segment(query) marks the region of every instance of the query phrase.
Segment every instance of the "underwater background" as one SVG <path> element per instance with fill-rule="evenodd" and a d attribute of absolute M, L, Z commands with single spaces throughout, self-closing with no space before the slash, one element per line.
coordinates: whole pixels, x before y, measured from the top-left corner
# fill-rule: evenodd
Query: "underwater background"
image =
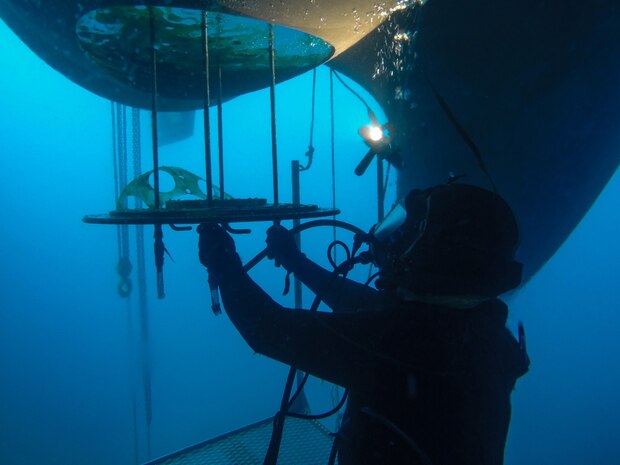
<path fill-rule="evenodd" d="M 165 260 L 166 300 L 156 300 L 150 227 L 145 228 L 150 330 L 149 350 L 153 421 L 145 425 L 141 348 L 135 302 L 118 297 L 116 227 L 82 224 L 84 214 L 108 212 L 114 205 L 110 102 L 82 89 L 43 63 L 0 21 L 0 190 L 2 221 L 0 239 L 0 465 L 58 464 L 69 465 L 137 464 L 273 415 L 278 407 L 288 367 L 253 354 L 224 315 L 216 317 L 211 311 L 205 271 L 197 261 L 197 233 L 164 230 L 164 240 L 175 261 Z M 506 464 L 620 464 L 617 440 L 620 411 L 620 338 L 619 289 L 620 177 L 616 174 L 566 243 L 530 281 L 506 298 L 511 307 L 510 326 L 514 331 L 519 320 L 525 323 L 532 370 L 518 382 L 513 398 L 513 417 L 506 452 Z M 271 196 L 271 177 L 268 90 L 237 97 L 223 106 L 228 193 L 236 197 Z M 359 179 L 352 171 L 366 149 L 356 130 L 368 121 L 366 111 L 356 98 L 335 82 L 335 187 L 339 218 L 367 230 L 376 221 L 375 178 L 371 171 Z M 311 77 L 309 73 L 277 86 L 281 200 L 290 201 L 290 160 L 299 159 L 304 165 L 310 127 Z M 318 69 L 314 165 L 302 175 L 302 202 L 331 207 L 332 183 L 328 69 Z M 181 166 L 201 175 L 202 137 L 198 128 L 193 138 L 161 148 L 162 165 Z M 292 296 L 280 297 L 284 283 L 284 272 L 263 261 L 251 275 L 283 304 L 292 305 Z M 266 224 L 253 224 L 251 236 L 237 238 L 239 253 L 246 261 L 263 248 Z M 332 233 L 330 229 L 303 235 L 304 251 L 322 263 Z M 333 387 L 314 379 L 307 390 L 312 409 L 319 412 L 332 406 Z M 144 164 L 150 160 L 148 113 L 142 111 Z M 391 174 L 386 205 L 394 198 L 396 175 Z M 359 269 L 355 277 L 363 280 L 367 272 Z M 339 232 L 338 237 L 350 243 L 351 237 Z"/>

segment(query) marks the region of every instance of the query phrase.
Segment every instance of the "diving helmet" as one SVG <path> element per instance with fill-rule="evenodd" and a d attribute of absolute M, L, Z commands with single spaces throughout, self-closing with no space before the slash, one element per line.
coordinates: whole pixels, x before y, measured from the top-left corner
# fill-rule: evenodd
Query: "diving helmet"
<path fill-rule="evenodd" d="M 372 229 L 371 251 L 373 262 L 382 270 L 376 286 L 384 288 L 400 288 L 419 295 L 468 296 L 493 297 L 516 287 L 521 283 L 522 265 L 514 260 L 519 235 L 516 219 L 510 207 L 498 194 L 473 185 L 453 183 L 422 190 L 414 189 L 403 199 L 397 202 L 385 218 Z"/>

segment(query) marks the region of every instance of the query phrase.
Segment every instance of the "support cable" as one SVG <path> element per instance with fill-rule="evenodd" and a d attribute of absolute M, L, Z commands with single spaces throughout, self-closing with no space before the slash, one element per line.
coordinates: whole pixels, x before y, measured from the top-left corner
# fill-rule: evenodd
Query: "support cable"
<path fill-rule="evenodd" d="M 118 185 L 120 193 L 126 186 L 128 181 L 127 168 L 128 155 L 127 136 L 127 114 L 126 107 L 121 104 L 117 104 L 117 139 L 119 143 L 117 156 L 118 166 Z M 131 294 L 132 286 L 131 281 L 129 278 L 132 268 L 129 256 L 129 240 L 128 225 L 120 225 L 121 253 L 117 267 L 117 271 L 121 277 L 118 290 L 121 297 L 127 297 Z M 126 201 L 122 208 L 127 208 Z"/>
<path fill-rule="evenodd" d="M 219 194 L 220 200 L 224 200 L 225 193 L 224 176 L 224 154 L 223 131 L 223 110 L 222 87 L 222 70 L 218 61 L 218 105 L 217 109 L 218 123 L 218 154 L 219 176 Z"/>
<path fill-rule="evenodd" d="M 111 102 L 111 112 L 112 134 L 112 143 L 113 165 L 114 187 L 114 202 L 116 202 L 120 194 L 118 174 L 118 149 L 117 142 L 118 136 L 117 132 L 116 106 L 116 102 Z M 117 239 L 117 253 L 119 260 L 122 254 L 121 247 L 121 235 L 120 228 L 118 225 L 116 229 Z"/>
<path fill-rule="evenodd" d="M 121 191 L 126 187 L 128 180 L 128 147 L 127 140 L 128 136 L 127 117 L 127 111 L 124 105 L 112 102 L 111 108 L 113 152 L 115 203 L 119 197 Z M 133 331 L 130 295 L 132 291 L 132 283 L 130 277 L 132 270 L 132 266 L 130 258 L 129 231 L 128 225 L 118 224 L 117 229 L 118 260 L 116 269 L 119 276 L 117 291 L 120 296 L 126 299 L 127 307 L 127 325 L 128 347 L 133 347 L 132 341 Z M 136 401 L 135 393 L 131 392 L 131 406 L 133 421 L 133 445 L 134 463 L 138 464 L 138 429 Z M 121 208 L 127 208 L 126 199 Z M 132 373 L 134 367 L 129 366 Z"/>
<path fill-rule="evenodd" d="M 146 284 L 145 257 L 144 256 L 144 225 L 135 225 L 135 240 L 138 293 L 138 316 L 140 323 L 140 342 L 141 350 L 139 355 L 142 362 L 142 372 L 143 388 L 145 385 L 144 380 L 150 377 L 150 373 L 145 373 L 144 367 L 145 363 L 142 359 L 144 353 L 148 354 L 148 314 Z M 142 173 L 141 146 L 141 133 L 140 110 L 136 108 L 132 108 L 132 147 L 133 169 L 133 179 L 137 178 Z M 147 417 L 147 455 L 150 459 L 150 417 Z M 134 208 L 137 210 L 143 207 L 142 201 L 137 195 L 134 199 Z M 137 430 L 137 413 L 136 402 L 134 398 L 133 416 L 134 414 L 134 430 Z M 144 399 L 145 404 L 144 411 L 150 413 L 151 407 L 146 404 L 146 395 Z M 145 364 L 150 366 L 150 361 Z M 135 432 L 136 439 L 137 441 L 137 432 Z M 137 454 L 137 444 L 136 447 L 136 456 Z"/>
<path fill-rule="evenodd" d="M 133 166 L 133 176 L 135 180 L 141 173 L 141 135 L 140 110 L 137 108 L 132 108 L 132 144 Z M 139 197 L 135 196 L 135 208 L 137 209 L 142 206 L 142 202 Z"/>
<path fill-rule="evenodd" d="M 117 104 L 117 127 L 118 155 L 118 180 L 119 194 L 127 184 L 127 126 L 126 107 L 121 104 Z"/>
<path fill-rule="evenodd" d="M 147 459 L 151 458 L 151 428 L 152 418 L 151 367 L 149 333 L 149 318 L 147 292 L 145 256 L 144 225 L 136 225 L 135 235 L 136 260 L 138 291 L 138 298 L 140 330 L 140 353 L 144 406 L 144 410 L 146 425 Z M 135 108 L 132 111 L 132 138 L 133 172 L 134 179 L 142 173 L 140 110 Z M 137 209 L 142 208 L 142 201 L 136 196 L 134 207 Z"/>
<path fill-rule="evenodd" d="M 331 74 L 335 76 L 346 89 L 348 90 L 355 96 L 359 99 L 366 108 L 368 112 L 371 112 L 372 110 L 369 105 L 363 97 L 344 81 L 340 75 L 335 71 L 331 69 Z"/>
<path fill-rule="evenodd" d="M 276 77 L 275 62 L 275 55 L 274 34 L 273 25 L 269 23 L 269 56 L 271 77 L 270 88 L 270 105 L 271 127 L 272 155 L 272 168 L 274 205 L 279 205 L 278 179 L 278 159 L 277 148 L 276 125 L 276 113 L 275 90 Z"/>
<path fill-rule="evenodd" d="M 302 170 L 298 160 L 292 160 L 291 165 L 292 193 L 292 202 L 295 207 L 299 206 L 301 202 L 300 185 L 300 173 Z M 294 282 L 294 298 L 295 308 L 302 308 L 302 284 L 300 280 L 295 277 Z M 301 250 L 301 235 L 299 234 L 294 236 L 297 248 Z M 295 228 L 299 227 L 301 223 L 300 219 L 293 219 L 293 227 Z"/>
<path fill-rule="evenodd" d="M 111 113 L 112 135 L 112 144 L 113 162 L 114 184 L 114 203 L 119 198 L 120 192 L 118 183 L 117 150 L 117 138 L 116 111 L 116 103 L 111 101 Z"/>
<path fill-rule="evenodd" d="M 289 402 L 288 410 L 298 413 L 310 413 L 310 408 L 307 398 L 303 390 L 303 386 L 307 377 L 307 373 L 305 378 L 303 373 L 298 371 L 296 375 L 297 389 L 296 395 Z M 300 186 L 300 173 L 302 170 L 298 160 L 293 160 L 291 164 L 292 190 L 292 195 L 293 205 L 299 206 L 301 201 Z M 302 282 L 295 276 L 294 283 L 294 302 L 295 308 L 299 309 L 303 307 L 302 290 Z M 294 236 L 297 248 L 301 250 L 301 233 Z M 300 219 L 293 219 L 293 229 L 298 228 L 301 224 Z"/>
<path fill-rule="evenodd" d="M 315 111 L 316 89 L 316 68 L 314 68 L 313 71 L 312 89 L 311 106 L 311 116 L 310 131 L 308 149 L 306 153 L 307 160 L 307 164 L 304 166 L 300 166 L 299 170 L 302 171 L 308 170 L 312 166 L 314 152 L 315 150 L 313 144 L 314 125 L 315 119 Z"/>
<path fill-rule="evenodd" d="M 159 165 L 158 140 L 157 113 L 157 54 L 155 44 L 155 22 L 152 7 L 149 8 L 150 26 L 150 38 L 152 66 L 152 106 L 151 110 L 152 130 L 153 171 L 155 202 L 154 202 L 156 211 L 160 209 Z M 157 297 L 162 300 L 165 296 L 163 271 L 165 247 L 163 241 L 163 233 L 161 223 L 154 225 L 154 251 L 157 279 Z"/>
<path fill-rule="evenodd" d="M 120 192 L 127 184 L 127 142 L 126 111 L 123 105 L 112 102 L 111 107 L 112 137 L 112 151 L 114 178 L 114 187 L 115 201 L 117 200 Z M 116 268 L 119 276 L 119 280 L 117 286 L 117 292 L 121 297 L 126 298 L 130 295 L 132 288 L 130 277 L 132 267 L 129 257 L 129 248 L 128 225 L 117 225 L 116 229 L 117 241 L 117 255 L 118 259 Z"/>
<path fill-rule="evenodd" d="M 336 211 L 336 183 L 335 160 L 335 120 L 333 75 L 334 77 L 336 71 L 330 70 L 330 127 L 331 133 L 330 137 L 331 141 L 331 166 L 332 188 L 332 208 Z M 333 241 L 337 240 L 337 231 L 335 225 L 333 228 Z M 334 221 L 337 215 L 333 215 Z"/>
<path fill-rule="evenodd" d="M 154 204 L 155 209 L 159 209 L 160 207 L 159 163 L 158 139 L 157 96 L 158 92 L 157 85 L 157 53 L 155 45 L 155 22 L 152 8 L 149 8 L 150 24 L 150 36 L 151 54 L 152 76 L 151 101 L 152 142 L 153 164 L 153 183 L 155 199 Z"/>
<path fill-rule="evenodd" d="M 211 140 L 210 105 L 210 69 L 208 27 L 208 22 L 207 11 L 203 9 L 201 27 L 204 62 L 204 74 L 205 72 L 203 101 L 204 113 L 203 112 L 204 119 L 203 123 L 204 129 L 204 139 L 206 179 L 207 199 L 209 205 L 213 199 L 212 159 L 211 158 Z"/>

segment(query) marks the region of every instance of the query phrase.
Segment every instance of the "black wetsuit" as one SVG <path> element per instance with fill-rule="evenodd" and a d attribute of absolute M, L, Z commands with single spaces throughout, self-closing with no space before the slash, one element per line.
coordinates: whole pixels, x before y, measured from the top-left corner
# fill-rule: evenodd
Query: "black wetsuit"
<path fill-rule="evenodd" d="M 517 379 L 527 371 L 528 363 L 517 342 L 505 326 L 507 306 L 499 300 L 488 301 L 474 308 L 465 310 L 391 299 L 381 293 L 344 278 L 333 280 L 330 273 L 304 258 L 292 271 L 315 292 L 321 292 L 334 313 L 286 309 L 275 302 L 248 277 L 238 260 L 221 270 L 218 279 L 225 309 L 233 323 L 253 350 L 349 389 L 350 393 L 346 419 L 341 430 L 339 460 L 340 465 L 379 464 L 498 465 L 503 463 L 504 447 L 510 419 L 510 396 Z"/>

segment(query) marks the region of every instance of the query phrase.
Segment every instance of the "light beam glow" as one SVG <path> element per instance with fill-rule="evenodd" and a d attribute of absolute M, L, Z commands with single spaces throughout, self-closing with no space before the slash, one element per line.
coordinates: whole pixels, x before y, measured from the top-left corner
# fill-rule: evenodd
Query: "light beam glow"
<path fill-rule="evenodd" d="M 380 127 L 376 126 L 369 126 L 369 138 L 374 142 L 379 142 L 384 136 L 383 130 Z"/>

